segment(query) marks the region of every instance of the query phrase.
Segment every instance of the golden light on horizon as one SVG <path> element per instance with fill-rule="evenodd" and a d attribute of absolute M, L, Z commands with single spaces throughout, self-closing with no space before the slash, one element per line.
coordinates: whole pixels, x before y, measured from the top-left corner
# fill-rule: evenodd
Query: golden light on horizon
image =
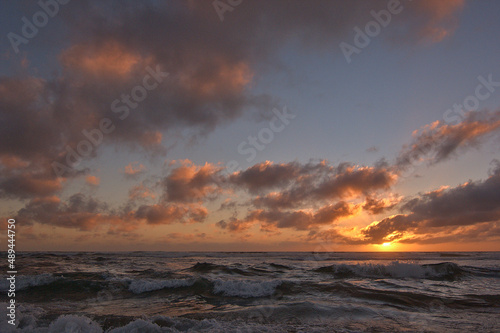
<path fill-rule="evenodd" d="M 394 251 L 395 249 L 395 244 L 394 244 L 390 242 L 386 242 L 384 243 L 375 245 L 376 251 Z"/>

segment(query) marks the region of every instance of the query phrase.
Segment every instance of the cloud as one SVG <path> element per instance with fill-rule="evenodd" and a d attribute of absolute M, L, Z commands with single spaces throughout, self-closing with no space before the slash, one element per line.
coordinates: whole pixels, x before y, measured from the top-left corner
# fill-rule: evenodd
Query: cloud
<path fill-rule="evenodd" d="M 163 199 L 168 202 L 200 202 L 210 197 L 214 198 L 223 191 L 219 185 L 222 179 L 220 175 L 222 168 L 209 163 L 202 166 L 197 166 L 188 160 L 178 161 L 181 165 L 171 171 L 167 177 L 161 181 L 165 192 Z"/>
<path fill-rule="evenodd" d="M 226 220 L 219 221 L 216 225 L 221 228 L 234 232 L 241 232 L 245 231 L 255 224 L 260 224 L 263 231 L 284 228 L 292 228 L 298 230 L 309 230 L 317 228 L 323 225 L 331 225 L 339 219 L 353 217 L 362 212 L 362 204 L 344 201 L 347 199 L 357 201 L 365 196 L 367 201 L 364 205 L 364 210 L 380 211 L 394 207 L 395 199 L 391 197 L 384 199 L 375 200 L 371 197 L 378 192 L 385 192 L 397 181 L 397 176 L 383 166 L 377 167 L 365 167 L 344 163 L 334 166 L 325 161 L 304 163 L 293 162 L 277 164 L 267 161 L 252 166 L 244 170 L 229 175 L 224 183 L 231 187 L 236 193 L 243 190 L 252 197 L 247 203 L 251 208 L 250 212 L 243 218 L 239 219 L 234 216 Z"/>
<path fill-rule="evenodd" d="M 229 177 L 230 182 L 240 187 L 248 189 L 250 193 L 254 194 L 266 189 L 270 189 L 281 186 L 286 186 L 295 180 L 301 173 L 302 166 L 297 163 L 292 162 L 287 164 L 275 164 L 269 161 L 267 161 L 252 166 L 245 170 L 235 173 Z"/>
<path fill-rule="evenodd" d="M 136 177 L 144 172 L 145 172 L 146 168 L 144 165 L 137 161 L 129 163 L 124 169 L 124 172 L 127 178 L 136 178 Z"/>
<path fill-rule="evenodd" d="M 492 228 L 500 221 L 500 168 L 497 167 L 485 181 L 470 181 L 453 188 L 444 188 L 426 193 L 406 201 L 401 207 L 402 214 L 395 215 L 374 223 L 364 229 L 362 232 L 367 242 L 379 244 L 393 240 L 403 240 L 409 235 L 430 234 L 444 230 L 454 230 L 458 227 L 465 226 L 471 226 L 481 223 L 489 223 Z"/>
<path fill-rule="evenodd" d="M 90 185 L 95 186 L 99 185 L 100 181 L 99 177 L 94 176 L 92 175 L 88 175 L 85 180 L 86 180 L 86 183 Z"/>
<path fill-rule="evenodd" d="M 487 135 L 497 132 L 500 128 L 500 111 L 490 113 L 488 112 L 469 112 L 462 122 L 456 125 L 449 125 L 442 121 L 437 121 L 418 130 L 413 132 L 413 140 L 409 145 L 405 145 L 397 157 L 395 167 L 399 170 L 404 170 L 415 163 L 420 163 L 427 158 L 428 164 L 435 164 L 444 161 L 469 148 L 477 146 L 485 139 Z"/>
<path fill-rule="evenodd" d="M 221 167 L 206 163 L 202 166 L 194 165 L 190 160 L 178 161 L 180 165 L 172 169 L 166 177 L 159 182 L 163 193 L 156 203 L 151 204 L 147 201 L 154 200 L 156 196 L 151 188 L 142 183 L 131 188 L 129 192 L 129 200 L 121 209 L 110 210 L 107 205 L 95 199 L 89 198 L 80 193 L 74 194 L 65 202 L 55 196 L 47 196 L 55 190 L 37 183 L 35 185 L 40 187 L 39 197 L 34 198 L 18 212 L 18 216 L 32 223 L 38 223 L 85 230 L 90 230 L 95 227 L 105 225 L 115 230 L 129 231 L 135 229 L 142 222 L 155 225 L 162 224 L 203 222 L 208 215 L 208 210 L 201 205 L 204 201 L 213 199 L 223 190 L 217 185 Z M 98 184 L 99 178 L 89 175 L 85 180 L 91 184 Z M 25 187 L 18 187 L 17 191 L 25 190 Z M 34 190 L 30 187 L 30 193 L 35 194 Z M 138 170 L 131 166 L 132 171 Z M 130 224 L 136 224 L 135 228 Z"/>
<path fill-rule="evenodd" d="M 453 228 L 451 227 L 443 228 L 443 230 L 436 230 L 436 232 L 432 234 L 417 235 L 399 240 L 398 242 L 405 244 L 429 244 L 452 243 L 460 243 L 475 242 L 482 243 L 490 241 L 500 240 L 500 222 L 487 222 L 485 223 L 480 223 L 470 226 L 461 226 Z"/>
<path fill-rule="evenodd" d="M 371 197 L 367 198 L 362 207 L 365 211 L 367 211 L 371 214 L 379 214 L 392 209 L 401 201 L 401 198 L 391 195 L 387 196 L 389 197 L 379 199 Z"/>
<path fill-rule="evenodd" d="M 176 232 L 172 233 L 170 233 L 161 238 L 162 239 L 169 242 L 174 241 L 174 242 L 183 241 L 190 241 L 203 240 L 207 238 L 207 235 L 204 233 L 189 233 L 185 234 Z"/>
<path fill-rule="evenodd" d="M 220 221 L 216 223 L 216 226 L 222 229 L 225 229 L 231 232 L 243 232 L 247 230 L 252 226 L 254 225 L 254 222 L 249 220 L 239 220 L 235 217 L 231 217 L 227 220 L 229 221 L 224 220 L 220 220 Z"/>
<path fill-rule="evenodd" d="M 102 144 L 144 150 L 152 157 L 165 153 L 164 144 L 183 133 L 189 133 L 188 140 L 205 136 L 219 127 L 247 114 L 265 117 L 277 99 L 265 94 L 254 94 L 251 88 L 256 77 L 270 66 L 282 67 L 276 59 L 281 47 L 298 44 L 308 50 L 319 51 L 332 48 L 339 52 L 338 43 L 352 34 L 352 29 L 371 20 L 370 9 L 386 9 L 387 1 L 319 1 L 315 5 L 299 0 L 275 1 L 246 1 L 221 22 L 210 1 L 128 2 L 126 7 L 117 1 L 72 1 L 72 10 L 59 11 L 61 33 L 39 35 L 37 41 L 47 41 L 48 54 L 57 53 L 56 61 L 41 57 L 39 61 L 53 64 L 47 70 L 52 76 L 39 77 L 23 63 L 24 70 L 11 77 L 0 77 L 0 197 L 26 200 L 26 204 L 16 215 L 27 222 L 84 230 L 95 230 L 105 226 L 110 233 L 129 232 L 144 224 L 203 223 L 210 215 L 204 204 L 227 193 L 231 198 L 221 205 L 221 209 L 233 209 L 237 204 L 249 206 L 249 213 L 241 219 L 232 216 L 216 225 L 233 232 L 244 231 L 259 222 L 262 231 L 281 229 L 312 230 L 358 214 L 362 211 L 378 214 L 394 208 L 395 201 L 389 196 L 377 196 L 379 192 L 386 193 L 397 181 L 399 172 L 386 165 L 361 166 L 345 163 L 334 166 L 327 163 L 260 163 L 227 177 L 221 174 L 222 167 L 215 164 L 196 165 L 190 161 L 182 161 L 154 186 L 142 183 L 134 185 L 129 192 L 129 200 L 123 208 L 111 209 L 99 200 L 77 193 L 64 200 L 61 195 L 73 178 L 84 176 L 87 183 L 98 186 L 100 179 L 75 163 L 68 163 L 68 147 L 73 150 L 96 129 L 104 118 L 111 119 L 115 129 L 102 137 Z M 440 161 L 450 157 L 459 149 L 471 146 L 493 130 L 499 115 L 474 121 L 473 116 L 457 127 L 442 124 L 422 131 L 409 148 L 405 148 L 398 159 L 397 166 L 404 169 L 407 158 L 419 158 L 435 152 L 434 160 Z M 436 42 L 451 34 L 456 27 L 463 0 L 413 1 L 391 24 L 387 37 L 403 30 L 405 40 L 413 42 L 427 39 Z M 420 225 L 418 221 L 401 230 L 405 220 L 422 214 L 424 201 L 411 205 L 409 201 L 404 208 L 408 210 L 401 218 L 366 234 L 369 241 L 385 237 L 387 232 L 404 232 Z M 129 102 L 135 88 L 146 83 L 156 85 L 140 103 Z M 144 165 L 134 161 L 124 168 L 125 176 L 134 179 L 145 171 Z M 53 161 L 66 165 L 72 170 L 59 178 L 52 168 Z M 100 147 L 98 143 L 86 159 L 97 157 Z M 160 82 L 151 71 L 169 73 Z M 431 148 L 428 153 L 419 153 L 428 141 Z"/>
<path fill-rule="evenodd" d="M 55 182 L 51 163 L 55 161 L 78 173 L 65 174 L 64 178 L 71 178 L 85 172 L 67 161 L 69 154 L 66 147 L 76 150 L 79 143 L 88 139 L 82 132 L 96 129 L 103 118 L 110 119 L 116 127 L 102 138 L 103 143 L 144 149 L 153 155 L 165 153 L 164 143 L 182 133 L 189 132 L 189 141 L 206 135 L 222 124 L 230 122 L 247 113 L 264 115 L 271 110 L 276 99 L 265 94 L 255 95 L 249 89 L 258 70 L 275 64 L 279 48 L 291 41 L 297 41 L 310 49 L 323 50 L 327 44 L 336 49 L 339 42 L 352 32 L 353 27 L 371 20 L 370 9 L 386 9 L 387 1 L 379 0 L 368 2 L 320 1 L 313 6 L 302 1 L 249 1 L 226 15 L 232 16 L 221 23 L 210 1 L 172 1 L 167 4 L 155 1 L 130 2 L 124 7 L 115 2 L 89 1 L 72 2 L 72 10 L 59 11 L 57 29 L 47 26 L 47 34 L 36 39 L 58 55 L 56 60 L 41 57 L 53 71 L 50 78 L 37 77 L 25 68 L 12 77 L 0 77 L 0 124 L 3 136 L 0 149 L 2 163 L 10 159 L 27 164 L 26 170 L 4 171 L 1 176 L 5 184 L 13 183 L 18 175 L 44 179 Z M 394 21 L 394 31 L 406 31 L 405 37 L 429 35 L 442 35 L 441 26 L 450 32 L 464 1 L 452 0 L 436 2 L 427 0 L 411 3 L 401 17 Z M 156 86 L 141 103 L 129 102 L 132 90 L 146 81 Z M 41 194 L 40 190 L 13 191 L 13 186 L 6 186 L 3 192 L 7 195 L 20 198 L 35 197 Z M 169 73 L 157 86 L 147 68 Z M 45 194 L 57 194 L 60 188 L 53 184 Z M 98 146 L 86 158 L 98 156 Z"/>
<path fill-rule="evenodd" d="M 416 1 L 409 4 L 411 11 L 414 16 L 413 20 L 409 18 L 409 24 L 414 25 L 411 34 L 418 40 L 426 41 L 434 43 L 442 41 L 445 38 L 449 36 L 457 29 L 459 21 L 458 15 L 462 10 L 465 4 L 465 0 L 445 0 L 441 1 L 426 0 Z M 408 19 L 407 15 L 404 19 Z"/>
<path fill-rule="evenodd" d="M 129 199 L 130 201 L 134 201 L 148 199 L 154 199 L 157 197 L 156 196 L 152 190 L 143 184 L 142 184 L 132 187 L 129 191 Z"/>
<path fill-rule="evenodd" d="M 122 77 L 130 74 L 134 66 L 140 62 L 141 58 L 139 54 L 130 52 L 122 45 L 114 41 L 110 40 L 103 44 L 102 46 L 77 44 L 72 46 L 64 51 L 60 56 L 62 64 L 69 69 L 96 76 L 115 76 Z"/>
<path fill-rule="evenodd" d="M 270 162 L 259 163 L 247 169 L 233 174 L 229 176 L 229 182 L 240 188 L 247 189 L 250 194 L 262 194 L 253 199 L 253 204 L 258 207 L 265 207 L 273 209 L 290 208 L 325 200 L 330 200 L 361 196 L 366 196 L 378 190 L 386 190 L 397 181 L 397 175 L 384 167 L 367 167 L 357 166 L 347 163 L 342 163 L 336 166 L 331 166 L 325 161 L 317 163 L 300 164 L 295 162 L 278 164 Z"/>
<path fill-rule="evenodd" d="M 181 205 L 172 205 L 157 204 L 153 205 L 143 205 L 138 208 L 134 215 L 135 219 L 144 220 L 149 224 L 161 224 L 184 223 L 200 223 L 204 221 L 208 214 L 208 210 L 202 206 L 189 204 Z"/>
<path fill-rule="evenodd" d="M 56 193 L 62 189 L 63 180 L 55 179 L 49 175 L 42 173 L 31 172 L 2 172 L 0 179 L 0 197 L 17 198 L 25 199 L 34 196 L 44 196 Z"/>
<path fill-rule="evenodd" d="M 62 202 L 57 196 L 49 196 L 33 199 L 23 208 L 17 214 L 16 219 L 26 221 L 27 225 L 35 222 L 50 225 L 68 228 L 76 228 L 82 230 L 93 230 L 103 223 L 110 223 L 110 217 L 103 214 L 107 209 L 107 205 L 94 199 L 86 197 L 82 194 L 75 194 L 70 197 L 67 202 Z"/>
<path fill-rule="evenodd" d="M 295 210 L 296 211 L 260 210 L 255 210 L 250 212 L 243 220 L 239 220 L 233 217 L 227 222 L 223 220 L 219 221 L 216 225 L 221 228 L 236 232 L 245 231 L 251 226 L 256 223 L 262 223 L 264 229 L 287 228 L 292 228 L 296 230 L 308 230 L 323 225 L 330 225 L 340 219 L 356 215 L 359 211 L 359 206 L 345 202 L 339 202 L 333 205 L 327 205 L 315 211 Z"/>
<path fill-rule="evenodd" d="M 203 204 L 227 195 L 221 209 L 233 209 L 237 203 L 249 208 L 248 213 L 239 219 L 237 215 L 219 221 L 215 226 L 233 232 L 243 232 L 258 224 L 262 232 L 274 232 L 286 228 L 302 231 L 309 230 L 311 239 L 320 237 L 321 228 L 335 225 L 338 220 L 355 217 L 363 212 L 378 214 L 399 208 L 399 213 L 373 223 L 360 231 L 357 237 L 344 235 L 336 230 L 323 235 L 344 244 L 376 244 L 393 241 L 428 243 L 445 239 L 462 231 L 472 236 L 487 228 L 488 222 L 494 229 L 500 218 L 500 168 L 497 164 L 491 171 L 489 178 L 483 181 L 469 182 L 454 188 L 442 188 L 404 201 L 389 192 L 398 179 L 398 173 L 407 166 L 411 159 L 427 157 L 433 164 L 441 161 L 464 149 L 479 143 L 489 134 L 494 133 L 500 126 L 500 113 L 470 113 L 462 124 L 452 125 L 436 122 L 416 131 L 412 143 L 404 147 L 393 166 L 383 161 L 372 166 L 360 166 L 349 163 L 333 165 L 325 161 L 303 163 L 295 162 L 284 163 L 262 162 L 226 176 L 221 165 L 208 163 L 197 165 L 189 160 L 174 161 L 168 166 L 166 175 L 152 187 L 162 191 L 157 198 L 152 189 L 143 183 L 133 186 L 129 192 L 129 202 L 121 209 L 111 210 L 104 203 L 77 193 L 64 202 L 56 196 L 66 179 L 58 179 L 47 173 L 44 157 L 39 157 L 40 165 L 21 154 L 0 154 L 1 196 L 31 199 L 18 213 L 18 217 L 31 222 L 90 231 L 105 225 L 112 232 L 129 232 L 144 223 L 152 225 L 183 223 L 203 223 L 210 214 Z M 138 161 L 125 166 L 125 174 L 134 176 L 143 171 L 144 167 Z M 98 184 L 98 177 L 87 175 L 86 182 Z M 431 229 L 435 236 L 430 236 Z"/>

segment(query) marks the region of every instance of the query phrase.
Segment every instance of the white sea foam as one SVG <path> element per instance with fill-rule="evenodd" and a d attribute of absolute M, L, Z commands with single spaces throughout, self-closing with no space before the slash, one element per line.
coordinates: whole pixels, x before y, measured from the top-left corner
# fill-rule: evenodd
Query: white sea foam
<path fill-rule="evenodd" d="M 99 324 L 92 320 L 88 318 L 83 316 L 71 315 L 65 315 L 58 317 L 55 321 L 50 324 L 48 331 L 49 333 L 64 332 L 71 332 L 94 333 L 99 333 L 103 332 L 103 331 Z"/>
<path fill-rule="evenodd" d="M 214 283 L 214 293 L 218 294 L 222 294 L 226 296 L 236 296 L 245 298 L 254 297 L 260 297 L 269 296 L 273 295 L 276 289 L 282 282 L 281 280 L 264 281 L 242 280 L 225 280 L 217 279 L 213 281 Z"/>
<path fill-rule="evenodd" d="M 425 266 L 418 264 L 395 261 L 385 265 L 381 264 L 373 264 L 369 263 L 352 265 L 348 264 L 341 264 L 324 267 L 333 274 L 341 277 L 344 276 L 353 275 L 363 277 L 382 278 L 386 277 L 399 278 L 437 278 L 457 272 L 459 269 L 457 265 L 450 263 L 444 263 L 432 266 L 431 265 Z"/>
<path fill-rule="evenodd" d="M 44 274 L 34 275 L 17 275 L 15 281 L 16 287 L 16 291 L 24 290 L 30 287 L 45 285 L 49 284 L 61 278 L 59 277 L 55 277 L 51 274 L 45 273 Z M 5 279 L 9 276 L 3 276 L 0 281 L 0 291 L 5 292 L 9 290 L 9 281 Z"/>
<path fill-rule="evenodd" d="M 407 263 L 395 261 L 387 265 L 373 264 L 364 264 L 354 265 L 353 268 L 356 274 L 362 276 L 367 276 L 384 277 L 388 276 L 398 278 L 421 278 L 425 277 L 426 271 L 421 265 L 411 263 Z"/>
<path fill-rule="evenodd" d="M 161 316 L 157 316 L 148 320 L 137 319 L 122 327 L 112 329 L 107 333 L 119 333 L 142 332 L 154 333 L 167 332 L 221 332 L 226 331 L 215 319 L 208 320 L 206 319 L 201 321 L 184 318 L 173 318 Z M 161 327 L 165 324 L 168 324 L 168 327 Z"/>
<path fill-rule="evenodd" d="M 123 326 L 113 328 L 106 330 L 107 333 L 140 333 L 138 332 L 157 333 L 204 332 L 209 333 L 228 332 L 232 333 L 267 332 L 271 332 L 276 333 L 285 331 L 280 330 L 278 326 L 271 327 L 267 327 L 258 323 L 247 323 L 239 321 L 219 321 L 215 319 L 207 319 L 199 320 L 158 315 L 152 317 L 140 319 L 136 319 Z M 38 325 L 38 317 L 45 312 L 39 308 L 26 309 L 21 306 L 18 310 L 15 327 L 7 323 L 7 317 L 4 310 L 0 311 L 1 316 L 0 321 L 0 332 L 5 333 L 59 333 L 63 332 L 74 333 L 103 333 L 104 330 L 98 322 L 86 316 L 74 315 L 62 315 L 53 320 L 50 324 Z M 0 303 L 2 309 L 8 304 L 6 303 Z M 28 315 L 30 320 L 27 323 Z"/>
<path fill-rule="evenodd" d="M 138 294 L 151 291 L 164 289 L 165 288 L 172 288 L 187 287 L 193 285 L 195 281 L 194 279 L 180 279 L 160 280 L 142 279 L 137 280 L 133 280 L 130 282 L 129 289 L 131 292 Z"/>

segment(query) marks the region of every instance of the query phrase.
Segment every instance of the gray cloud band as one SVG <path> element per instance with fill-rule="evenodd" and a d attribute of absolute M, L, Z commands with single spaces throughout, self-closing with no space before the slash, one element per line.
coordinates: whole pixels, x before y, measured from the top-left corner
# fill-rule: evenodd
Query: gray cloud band
<path fill-rule="evenodd" d="M 84 158 L 91 156 L 94 150 L 103 143 L 104 135 L 109 134 L 115 131 L 116 127 L 115 123 L 110 118 L 102 118 L 98 123 L 99 127 L 89 130 L 86 129 L 82 130 L 82 135 L 86 138 L 79 141 L 76 145 L 76 149 L 74 149 L 67 144 L 65 148 L 66 154 L 64 159 L 67 164 L 63 164 L 57 161 L 53 161 L 51 165 L 55 173 L 58 177 L 62 177 L 67 173 L 74 172 L 73 168 L 79 165 Z M 149 92 L 157 88 L 170 73 L 161 71 L 158 64 L 154 70 L 149 66 L 145 69 L 148 73 L 143 78 L 142 85 L 137 85 L 132 88 L 130 94 L 121 94 L 120 99 L 116 99 L 112 102 L 110 107 L 113 113 L 117 113 L 120 120 L 125 120 L 130 114 L 130 110 L 136 109 L 139 104 L 147 98 Z"/>

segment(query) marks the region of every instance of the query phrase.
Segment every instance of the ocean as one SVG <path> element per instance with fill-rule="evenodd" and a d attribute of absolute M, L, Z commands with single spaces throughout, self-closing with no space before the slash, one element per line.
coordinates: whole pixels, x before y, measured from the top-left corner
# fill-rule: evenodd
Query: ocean
<path fill-rule="evenodd" d="M 0 332 L 276 332 L 500 332 L 500 252 L 408 253 L 325 253 L 225 252 L 209 253 L 187 252 L 118 252 L 114 253 L 82 252 L 22 252 L 17 254 L 18 273 L 16 277 L 16 326 L 9 325 L 7 313 L 9 281 L 4 273 L 0 282 L 2 315 L 0 322 Z M 1 272 L 8 272 L 7 265 L 1 266 Z"/>

